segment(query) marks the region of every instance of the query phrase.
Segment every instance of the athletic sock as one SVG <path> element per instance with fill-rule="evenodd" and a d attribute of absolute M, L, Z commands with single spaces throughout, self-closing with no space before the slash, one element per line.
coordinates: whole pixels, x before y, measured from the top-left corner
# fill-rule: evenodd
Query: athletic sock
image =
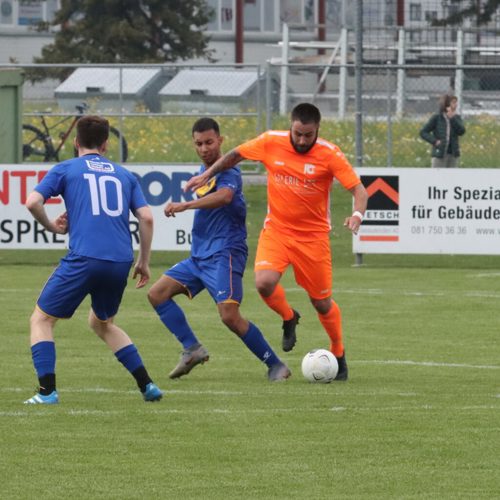
<path fill-rule="evenodd" d="M 164 325 L 171 331 L 182 345 L 185 350 L 198 343 L 198 341 L 194 333 L 187 322 L 184 312 L 182 310 L 173 300 L 170 299 L 155 307 L 156 311 Z"/>
<path fill-rule="evenodd" d="M 39 394 L 46 396 L 52 393 L 56 388 L 56 378 L 55 373 L 50 373 L 38 378 L 39 382 Z"/>
<path fill-rule="evenodd" d="M 152 382 L 152 380 L 144 366 L 141 366 L 132 372 L 133 377 L 134 377 L 141 392 L 144 393 L 146 390 L 147 385 Z"/>
<path fill-rule="evenodd" d="M 265 339 L 262 333 L 253 323 L 249 322 L 249 328 L 246 334 L 240 337 L 249 350 L 269 367 L 280 362 L 280 360 Z"/>
<path fill-rule="evenodd" d="M 343 356 L 344 348 L 342 338 L 342 331 L 341 312 L 339 306 L 332 299 L 332 306 L 328 313 L 324 315 L 318 313 L 319 319 L 330 339 L 330 351 L 337 357 Z"/>
<path fill-rule="evenodd" d="M 273 292 L 270 296 L 266 297 L 261 295 L 262 298 L 268 306 L 270 308 L 280 315 L 284 321 L 289 320 L 293 318 L 294 314 L 293 310 L 286 300 L 285 292 L 282 286 L 278 283 L 275 288 Z"/>
<path fill-rule="evenodd" d="M 144 366 L 141 358 L 135 345 L 133 344 L 129 344 L 114 353 L 118 360 L 132 375 L 135 379 L 142 393 L 146 390 L 146 385 L 152 381 L 149 376 Z"/>
<path fill-rule="evenodd" d="M 56 387 L 55 378 L 55 370 L 56 356 L 55 343 L 52 341 L 42 341 L 35 344 L 31 347 L 32 357 L 33 362 L 39 381 L 40 388 L 39 391 L 41 395 L 47 395 L 54 391 Z"/>

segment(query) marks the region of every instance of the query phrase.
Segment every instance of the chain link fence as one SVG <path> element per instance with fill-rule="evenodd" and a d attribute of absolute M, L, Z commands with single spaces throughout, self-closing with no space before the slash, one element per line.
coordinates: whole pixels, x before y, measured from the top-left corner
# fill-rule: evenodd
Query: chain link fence
<path fill-rule="evenodd" d="M 25 161 L 53 161 L 57 158 L 40 157 L 50 141 L 60 160 L 73 154 L 71 125 L 80 112 L 105 114 L 117 131 L 116 160 L 124 160 L 120 141 L 127 143 L 127 162 L 198 162 L 191 143 L 191 126 L 198 117 L 210 114 L 220 122 L 226 151 L 268 128 L 288 129 L 289 112 L 296 103 L 304 101 L 314 102 L 323 113 L 321 135 L 339 145 L 354 164 L 356 128 L 355 32 L 340 28 L 333 38 L 323 43 L 320 55 L 317 43 L 306 40 L 293 41 L 291 36 L 281 59 L 268 61 L 266 65 L 179 64 L 157 65 L 2 65 L 0 71 L 16 68 L 25 71 L 23 121 L 35 134 L 39 143 L 32 148 L 39 156 L 26 157 Z M 500 32 L 491 30 L 486 33 L 473 29 L 419 28 L 419 37 L 415 36 L 416 29 L 370 28 L 364 32 L 361 99 L 362 107 L 362 161 L 364 166 L 430 166 L 430 146 L 419 137 L 420 129 L 432 113 L 437 111 L 439 97 L 446 92 L 456 94 L 467 131 L 461 140 L 462 167 L 497 167 L 499 158 L 500 70 Z M 32 135 L 23 139 L 25 143 L 33 139 Z M 85 102 L 86 108 L 75 108 Z"/>
<path fill-rule="evenodd" d="M 244 138 L 254 136 L 263 130 L 266 78 L 260 65 L 174 65 L 10 65 L 0 66 L 0 72 L 19 68 L 24 72 L 23 100 L 23 149 L 25 161 L 58 161 L 72 156 L 75 118 L 82 114 L 100 114 L 108 118 L 118 140 L 111 149 L 110 155 L 115 161 L 170 163 L 199 161 L 191 142 L 191 126 L 201 116 L 212 116 L 220 122 L 226 148 L 234 147 Z"/>

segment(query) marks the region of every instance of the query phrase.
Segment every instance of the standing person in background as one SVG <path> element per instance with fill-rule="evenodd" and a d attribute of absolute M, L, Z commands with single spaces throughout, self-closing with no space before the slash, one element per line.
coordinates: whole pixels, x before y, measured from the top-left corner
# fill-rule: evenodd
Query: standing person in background
<path fill-rule="evenodd" d="M 340 307 L 332 299 L 332 266 L 329 234 L 330 228 L 330 191 L 335 178 L 354 196 L 354 211 L 343 223 L 353 234 L 358 232 L 366 208 L 368 196 L 361 182 L 342 152 L 337 146 L 318 137 L 321 116 L 319 111 L 313 104 L 303 103 L 296 106 L 291 112 L 291 127 L 289 131 L 267 131 L 256 138 L 237 147 L 218 160 L 207 170 L 187 182 L 186 189 L 197 189 L 206 184 L 214 176 L 232 167 L 245 158 L 262 162 L 268 172 L 268 211 L 259 240 L 255 263 L 255 277 L 257 290 L 267 305 L 283 318 L 283 331 L 282 346 L 284 351 L 292 350 L 296 342 L 296 327 L 301 315 L 288 304 L 284 289 L 279 283 L 283 273 L 289 265 L 293 266 L 296 281 L 307 293 L 330 340 L 330 350 L 338 359 L 339 371 L 335 380 L 348 380 L 348 370 L 343 343 Z"/>
<path fill-rule="evenodd" d="M 242 191 L 242 181 L 240 169 L 235 167 L 218 175 L 208 184 L 197 191 L 198 199 L 184 202 L 169 202 L 165 208 L 165 216 L 170 217 L 186 210 L 195 210 L 192 234 L 191 256 L 166 271 L 149 290 L 148 298 L 163 323 L 176 337 L 184 348 L 179 362 L 168 376 L 173 379 L 186 375 L 197 365 L 209 360 L 209 355 L 189 325 L 182 310 L 172 298 L 181 293 L 192 298 L 206 288 L 216 304 L 222 322 L 237 335 L 250 351 L 268 367 L 268 380 L 281 381 L 289 377 L 291 373 L 287 366 L 279 359 L 267 342 L 258 327 L 241 316 L 240 307 L 243 296 L 242 280 L 247 258 L 246 204 Z M 220 134 L 218 122 L 210 118 L 201 118 L 193 125 L 192 134 L 195 149 L 203 164 L 200 169 L 202 173 L 222 156 L 221 149 L 223 138 Z"/>
<path fill-rule="evenodd" d="M 439 112 L 434 114 L 422 128 L 420 132 L 420 137 L 432 145 L 431 162 L 431 168 L 454 168 L 459 166 L 460 149 L 459 146 L 459 137 L 465 134 L 466 130 L 461 117 L 457 112 L 458 98 L 452 95 L 446 94 L 440 97 L 439 104 Z"/>
<path fill-rule="evenodd" d="M 129 212 L 138 218 L 140 241 L 140 249 L 132 277 L 140 276 L 136 288 L 142 288 L 150 278 L 149 264 L 153 227 L 153 218 L 136 178 L 122 166 L 112 163 L 104 157 L 109 133 L 109 122 L 99 116 L 83 116 L 78 122 L 75 143 L 79 157 L 61 163 L 53 167 L 27 198 L 26 205 L 36 220 L 49 231 L 60 234 L 69 233 L 69 251 L 44 286 L 31 317 L 31 347 L 33 362 L 39 381 L 39 391 L 25 404 L 55 404 L 59 402 L 55 373 L 56 354 L 53 330 L 57 320 L 70 318 L 86 296 L 91 295 L 91 309 L 89 315 L 89 325 L 114 353 L 116 357 L 134 377 L 145 401 L 161 400 L 163 394 L 151 379 L 134 344 L 125 332 L 114 323 L 133 261 L 132 241 L 129 226 Z M 62 194 L 67 212 L 52 221 L 48 218 L 44 205 L 48 199 Z"/>

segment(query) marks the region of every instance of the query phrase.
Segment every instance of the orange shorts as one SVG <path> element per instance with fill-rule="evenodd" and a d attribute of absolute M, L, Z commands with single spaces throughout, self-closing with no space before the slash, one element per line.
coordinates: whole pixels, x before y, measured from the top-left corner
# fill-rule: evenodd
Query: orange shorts
<path fill-rule="evenodd" d="M 263 229 L 260 235 L 256 254 L 254 270 L 272 270 L 283 273 L 290 264 L 293 268 L 296 282 L 305 289 L 311 298 L 322 299 L 330 297 L 332 293 L 332 269 L 330 243 L 328 235 L 323 238 L 312 241 L 298 241 L 291 236 L 268 229 Z"/>

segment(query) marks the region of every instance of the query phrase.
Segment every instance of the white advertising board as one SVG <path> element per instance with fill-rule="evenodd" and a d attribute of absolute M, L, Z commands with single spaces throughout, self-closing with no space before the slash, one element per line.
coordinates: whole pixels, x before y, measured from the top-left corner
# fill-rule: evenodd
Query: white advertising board
<path fill-rule="evenodd" d="M 24 205 L 28 194 L 45 175 L 51 166 L 46 164 L 28 165 L 0 165 L 0 249 L 67 249 L 67 237 L 48 232 L 35 221 Z M 182 187 L 187 180 L 200 169 L 198 165 L 127 165 L 127 168 L 137 176 L 147 201 L 153 212 L 155 224 L 152 248 L 156 250 L 190 250 L 191 230 L 194 213 L 192 209 L 178 214 L 174 217 L 166 218 L 162 209 L 168 201 L 180 201 L 194 199 L 191 192 L 184 193 Z M 62 198 L 54 198 L 47 201 L 46 208 L 49 217 L 54 217 L 65 211 Z M 134 248 L 138 248 L 138 222 L 132 217 L 130 223 Z"/>
<path fill-rule="evenodd" d="M 353 253 L 468 254 L 500 255 L 500 170 L 492 169 L 364 168 L 358 168 L 358 173 L 369 194 L 368 208 L 359 233 L 353 237 Z"/>

